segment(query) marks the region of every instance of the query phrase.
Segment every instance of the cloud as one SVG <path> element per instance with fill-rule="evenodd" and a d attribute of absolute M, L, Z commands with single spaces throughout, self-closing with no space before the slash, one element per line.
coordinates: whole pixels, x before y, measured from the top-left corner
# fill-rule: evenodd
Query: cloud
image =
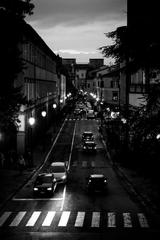
<path fill-rule="evenodd" d="M 95 22 L 99 21 L 103 21 L 114 20 L 118 21 L 126 18 L 126 0 L 34 0 L 33 2 L 35 5 L 34 14 L 27 19 L 35 25 L 41 25 L 41 28 L 52 28 L 58 25 L 65 26 L 78 26 Z"/>
<path fill-rule="evenodd" d="M 96 54 L 96 52 L 94 51 L 80 51 L 72 49 L 60 49 L 54 52 L 57 53 L 65 53 L 78 55 L 79 54 L 87 54 L 85 55 L 92 54 Z"/>

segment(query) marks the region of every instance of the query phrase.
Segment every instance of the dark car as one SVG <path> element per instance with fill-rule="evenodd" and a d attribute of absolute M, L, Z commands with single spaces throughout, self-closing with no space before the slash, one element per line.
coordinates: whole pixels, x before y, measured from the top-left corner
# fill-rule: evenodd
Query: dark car
<path fill-rule="evenodd" d="M 35 195 L 52 195 L 54 192 L 56 188 L 57 184 L 56 180 L 54 176 L 54 174 L 50 173 L 42 173 L 38 175 L 36 179 L 34 184 L 33 191 Z"/>
<path fill-rule="evenodd" d="M 89 193 L 102 192 L 100 193 L 106 192 L 108 184 L 107 178 L 102 174 L 91 174 L 88 179 L 87 184 L 87 190 Z"/>
<path fill-rule="evenodd" d="M 90 141 L 92 140 L 88 140 L 84 142 L 83 145 L 83 150 L 88 152 L 92 151 L 90 152 L 96 151 L 96 144 L 94 140 Z"/>
<path fill-rule="evenodd" d="M 84 132 L 83 132 L 82 136 L 82 140 L 83 142 L 88 141 L 93 141 L 94 140 L 94 136 L 92 132 L 90 131 L 86 131 Z"/>

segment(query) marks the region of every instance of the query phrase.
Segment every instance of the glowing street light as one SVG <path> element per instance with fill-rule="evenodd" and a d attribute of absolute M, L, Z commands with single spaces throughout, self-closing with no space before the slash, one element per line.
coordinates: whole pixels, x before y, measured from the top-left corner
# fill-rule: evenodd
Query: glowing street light
<path fill-rule="evenodd" d="M 30 126 L 33 126 L 35 123 L 35 118 L 34 117 L 30 117 L 28 121 L 29 121 Z"/>
<path fill-rule="evenodd" d="M 47 114 L 46 111 L 42 111 L 41 113 L 42 117 L 46 117 Z"/>
<path fill-rule="evenodd" d="M 31 156 L 31 164 L 33 167 L 33 147 L 32 144 L 33 146 L 32 141 L 32 137 L 33 139 L 32 132 L 32 127 L 34 126 L 35 122 L 35 118 L 34 117 L 30 117 L 28 120 L 30 127 L 30 142 Z"/>
<path fill-rule="evenodd" d="M 56 110 L 57 104 L 54 103 L 53 106 L 54 110 L 55 108 Z"/>
<path fill-rule="evenodd" d="M 157 134 L 156 139 L 159 140 L 160 138 L 160 134 Z"/>

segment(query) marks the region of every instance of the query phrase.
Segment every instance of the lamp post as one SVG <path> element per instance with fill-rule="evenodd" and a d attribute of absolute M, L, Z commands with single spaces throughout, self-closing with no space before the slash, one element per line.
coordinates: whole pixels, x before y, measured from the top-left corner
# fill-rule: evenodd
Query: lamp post
<path fill-rule="evenodd" d="M 54 113 L 53 118 L 54 116 L 53 123 L 53 137 L 52 137 L 54 140 L 54 133 L 56 125 L 56 120 L 55 113 L 57 106 L 57 104 L 55 103 L 53 103 L 53 107 Z"/>
<path fill-rule="evenodd" d="M 41 113 L 41 115 L 43 118 L 43 132 L 42 137 L 43 151 L 45 151 L 45 144 L 46 146 L 45 141 L 46 137 L 45 139 L 45 133 L 47 129 L 46 120 L 47 113 L 44 109 Z"/>
<path fill-rule="evenodd" d="M 32 137 L 33 139 L 32 133 L 32 129 L 35 123 L 35 118 L 34 117 L 30 117 L 28 121 L 29 122 L 30 130 L 30 142 L 31 156 L 31 165 L 33 166 L 34 159 L 33 158 L 33 147 L 32 144 L 33 146 L 32 141 Z"/>

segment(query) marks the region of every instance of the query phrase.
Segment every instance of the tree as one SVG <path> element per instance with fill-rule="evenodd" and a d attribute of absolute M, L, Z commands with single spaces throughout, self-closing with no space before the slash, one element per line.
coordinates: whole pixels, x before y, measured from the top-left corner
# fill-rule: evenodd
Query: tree
<path fill-rule="evenodd" d="M 15 87 L 15 80 L 19 73 L 23 72 L 24 64 L 21 58 L 21 53 L 19 47 L 19 43 L 22 42 L 22 35 L 24 22 L 24 18 L 28 15 L 32 15 L 32 10 L 34 6 L 31 2 L 31 0 L 13 0 L 15 1 L 7 0 L 0 0 L 0 27 L 1 31 L 0 46 L 0 65 L 1 69 L 0 74 L 1 83 L 0 90 L 0 129 L 7 130 L 14 125 L 16 126 L 18 119 L 18 114 L 21 104 L 25 104 L 26 100 L 21 91 L 21 87 Z"/>

